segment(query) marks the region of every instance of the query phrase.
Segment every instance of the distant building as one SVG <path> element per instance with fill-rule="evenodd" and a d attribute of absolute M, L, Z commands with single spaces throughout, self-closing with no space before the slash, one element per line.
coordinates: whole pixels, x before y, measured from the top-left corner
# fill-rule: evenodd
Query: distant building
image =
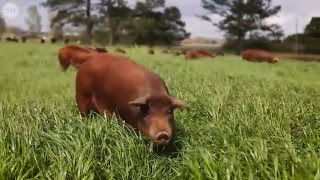
<path fill-rule="evenodd" d="M 198 45 L 203 46 L 201 45 L 207 46 L 220 47 L 224 44 L 225 40 L 219 39 L 214 39 L 208 38 L 196 37 L 198 38 L 194 38 L 190 39 L 190 38 L 182 40 L 180 43 L 180 45 L 185 46 L 196 46 Z"/>
<path fill-rule="evenodd" d="M 194 44 L 195 42 L 191 39 L 185 39 L 181 41 L 181 45 L 185 45 Z"/>

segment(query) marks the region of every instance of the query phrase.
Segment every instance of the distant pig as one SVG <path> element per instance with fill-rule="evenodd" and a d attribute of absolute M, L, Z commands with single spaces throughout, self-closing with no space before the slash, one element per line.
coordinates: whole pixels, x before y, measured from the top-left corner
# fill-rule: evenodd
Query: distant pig
<path fill-rule="evenodd" d="M 203 50 L 190 50 L 192 51 L 188 51 L 185 56 L 185 59 L 190 60 L 202 58 L 215 58 L 216 56 L 216 55 L 210 52 Z"/>
<path fill-rule="evenodd" d="M 164 54 L 168 54 L 170 52 L 167 50 L 162 50 L 163 55 Z"/>
<path fill-rule="evenodd" d="M 209 57 L 214 58 L 215 56 L 216 55 L 208 51 L 204 50 L 196 50 L 196 52 L 199 56 L 204 57 Z"/>
<path fill-rule="evenodd" d="M 119 53 L 126 54 L 126 51 L 121 48 L 117 48 L 116 47 L 115 52 Z"/>
<path fill-rule="evenodd" d="M 275 56 L 269 52 L 263 50 L 253 49 L 248 49 L 244 51 L 242 51 L 241 56 L 242 54 L 242 59 L 244 60 L 256 62 L 262 62 L 275 63 L 279 61 L 279 58 Z"/>
<path fill-rule="evenodd" d="M 148 48 L 148 54 L 150 55 L 154 55 L 154 50 L 150 48 L 149 50 Z"/>
<path fill-rule="evenodd" d="M 173 51 L 172 54 L 174 56 L 180 56 L 181 54 L 181 52 L 177 51 Z"/>

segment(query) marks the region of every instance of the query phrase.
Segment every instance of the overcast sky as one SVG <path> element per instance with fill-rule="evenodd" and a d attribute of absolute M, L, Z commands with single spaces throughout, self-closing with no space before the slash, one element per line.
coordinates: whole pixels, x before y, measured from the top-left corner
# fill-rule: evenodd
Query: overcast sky
<path fill-rule="evenodd" d="M 269 24 L 270 23 L 277 23 L 281 25 L 284 30 L 286 35 L 295 33 L 295 24 L 298 19 L 298 32 L 302 32 L 304 28 L 310 21 L 311 17 L 316 16 L 320 17 L 320 0 L 274 0 L 273 3 L 277 5 L 281 5 L 282 7 L 281 13 L 279 13 L 277 17 L 273 17 L 267 20 Z M 201 0 L 166 0 L 166 6 L 177 6 L 180 10 L 182 14 L 183 19 L 186 23 L 186 27 L 188 31 L 192 33 L 192 37 L 200 37 L 219 38 L 223 37 L 223 33 L 209 23 L 203 21 L 196 17 L 197 14 L 201 14 L 205 13 L 201 6 Z M 20 12 L 17 18 L 11 19 L 5 19 L 7 24 L 11 26 L 16 26 L 23 27 L 23 29 L 26 29 L 25 21 L 26 11 L 27 7 L 31 5 L 39 5 L 39 10 L 42 17 L 42 30 L 46 32 L 49 28 L 49 23 L 48 10 L 40 6 L 40 3 L 45 1 L 43 0 L 1 0 L 0 7 L 4 7 L 3 6 L 5 2 L 13 2 L 19 6 Z M 218 17 L 212 18 L 217 21 Z M 134 2 L 136 0 L 130 0 L 128 1 Z"/>

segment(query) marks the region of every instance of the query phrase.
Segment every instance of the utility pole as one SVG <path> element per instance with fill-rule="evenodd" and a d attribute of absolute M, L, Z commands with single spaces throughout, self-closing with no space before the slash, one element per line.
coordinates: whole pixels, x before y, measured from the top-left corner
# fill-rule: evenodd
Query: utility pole
<path fill-rule="evenodd" d="M 298 51 L 298 19 L 296 19 L 295 30 L 296 28 L 295 39 L 295 52 L 297 55 Z"/>

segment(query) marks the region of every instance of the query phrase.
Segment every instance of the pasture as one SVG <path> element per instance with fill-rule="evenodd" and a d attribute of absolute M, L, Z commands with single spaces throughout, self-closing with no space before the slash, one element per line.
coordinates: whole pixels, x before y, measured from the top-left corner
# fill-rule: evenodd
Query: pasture
<path fill-rule="evenodd" d="M 217 57 L 213 60 L 205 60 L 186 62 L 182 56 L 178 57 L 161 54 L 157 48 L 154 56 L 147 55 L 147 48 L 126 48 L 126 55 L 156 72 L 164 79 L 168 86 L 171 94 L 185 101 L 190 105 L 190 109 L 176 112 L 177 129 L 174 144 L 175 148 L 172 152 L 156 153 L 152 150 L 151 142 L 141 134 L 136 133 L 113 117 L 94 116 L 89 118 L 80 118 L 75 102 L 75 80 L 76 70 L 71 68 L 64 74 L 58 65 L 57 52 L 61 46 L 57 45 L 34 43 L 18 44 L 1 42 L 0 47 L 0 179 L 157 179 L 320 179 L 320 64 L 315 62 L 281 61 L 277 64 L 243 62 L 240 57 L 234 56 Z M 114 48 L 107 48 L 110 52 Z"/>

